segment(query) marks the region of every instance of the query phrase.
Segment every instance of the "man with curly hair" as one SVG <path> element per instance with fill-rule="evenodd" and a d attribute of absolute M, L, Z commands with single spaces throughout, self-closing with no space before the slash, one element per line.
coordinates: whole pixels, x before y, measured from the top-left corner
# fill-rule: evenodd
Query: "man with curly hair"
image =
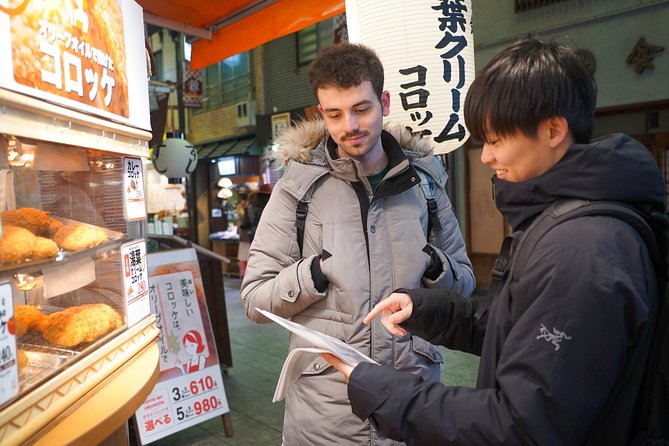
<path fill-rule="evenodd" d="M 277 184 L 257 228 L 240 294 L 249 318 L 260 323 L 269 322 L 255 308 L 266 310 L 347 342 L 379 363 L 410 372 L 427 380 L 439 382 L 441 355 L 436 347 L 418 336 L 393 336 L 379 323 L 364 325 L 363 318 L 375 304 L 399 287 L 444 288 L 469 297 L 475 285 L 471 263 L 445 188 L 447 176 L 442 164 L 433 154 L 430 142 L 397 127 L 384 127 L 383 118 L 389 114 L 390 93 L 383 90 L 384 68 L 374 51 L 362 45 L 341 42 L 320 52 L 310 66 L 309 79 L 323 119 L 299 124 L 283 132 L 277 142 L 287 171 Z M 316 354 L 286 395 L 283 435 L 284 445 L 375 445 L 396 444 L 381 435 L 368 420 L 362 421 L 351 413 L 344 378 Z M 296 229 L 296 210 L 308 201 L 302 231 Z M 289 348 L 305 347 L 305 342 L 292 335 Z M 433 195 L 423 191 L 425 185 L 432 187 Z M 428 199 L 433 210 L 428 212 Z"/>

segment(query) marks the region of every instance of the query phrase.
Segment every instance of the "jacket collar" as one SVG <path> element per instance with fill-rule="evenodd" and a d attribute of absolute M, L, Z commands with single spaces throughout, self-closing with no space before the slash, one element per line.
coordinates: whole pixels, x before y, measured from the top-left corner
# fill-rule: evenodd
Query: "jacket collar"
<path fill-rule="evenodd" d="M 279 148 L 278 155 L 284 165 L 291 161 L 295 161 L 304 164 L 310 164 L 326 166 L 327 162 L 325 156 L 325 142 L 329 136 L 327 129 L 323 121 L 319 119 L 314 121 L 302 121 L 283 131 L 276 141 Z M 394 125 L 386 123 L 383 128 L 392 137 L 408 159 L 419 159 L 432 154 L 432 148 L 430 140 L 413 135 L 407 130 L 398 125 Z M 321 148 L 323 152 L 319 153 Z"/>

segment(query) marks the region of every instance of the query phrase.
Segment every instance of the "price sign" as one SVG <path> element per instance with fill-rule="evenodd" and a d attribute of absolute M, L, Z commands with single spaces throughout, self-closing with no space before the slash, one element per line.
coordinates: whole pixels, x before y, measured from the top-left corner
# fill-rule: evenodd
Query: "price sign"
<path fill-rule="evenodd" d="M 229 412 L 219 365 L 215 365 L 200 371 L 158 382 L 144 404 L 136 412 L 135 417 L 142 444 L 150 443 L 173 433 L 215 417 Z"/>
<path fill-rule="evenodd" d="M 148 283 L 147 260 L 146 244 L 144 239 L 134 241 L 124 244 L 121 248 L 124 294 L 126 301 L 126 313 L 128 321 L 128 326 L 131 326 L 151 313 L 148 292 Z"/>
<path fill-rule="evenodd" d="M 133 158 L 127 157 L 123 159 L 124 167 L 124 199 L 126 218 L 129 221 L 146 219 L 147 215 L 143 175 L 143 166 L 140 158 Z"/>
<path fill-rule="evenodd" d="M 149 280 L 149 300 L 152 312 L 156 314 L 156 322 L 159 330 L 160 376 L 153 391 L 134 416 L 142 444 L 150 443 L 175 432 L 229 412 L 210 320 L 208 315 L 205 296 L 195 249 L 184 249 L 148 254 Z"/>
<path fill-rule="evenodd" d="M 18 374 L 18 366 L 14 320 L 13 301 L 11 289 L 11 285 L 6 282 L 0 285 L 0 405 L 7 401 L 18 394 L 19 387 Z"/>

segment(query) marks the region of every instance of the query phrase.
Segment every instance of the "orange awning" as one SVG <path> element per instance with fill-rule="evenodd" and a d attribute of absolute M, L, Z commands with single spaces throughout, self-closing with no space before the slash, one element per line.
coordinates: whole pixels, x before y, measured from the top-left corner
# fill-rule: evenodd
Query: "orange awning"
<path fill-rule="evenodd" d="M 245 51 L 252 49 L 269 41 L 295 32 L 345 11 L 345 0 L 319 0 L 315 1 L 293 0 L 136 0 L 144 9 L 146 21 L 199 37 L 192 44 L 190 68 L 194 70 L 203 68 Z"/>

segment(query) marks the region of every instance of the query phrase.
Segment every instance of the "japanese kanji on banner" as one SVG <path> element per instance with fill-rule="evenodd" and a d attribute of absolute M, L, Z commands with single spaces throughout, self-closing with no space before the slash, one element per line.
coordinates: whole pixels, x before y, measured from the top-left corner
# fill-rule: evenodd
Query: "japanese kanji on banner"
<path fill-rule="evenodd" d="M 135 420 L 142 444 L 149 443 L 186 428 L 229 412 L 219 363 L 195 249 L 181 249 L 148 254 L 149 282 L 149 298 L 152 311 L 156 316 L 159 330 L 160 372 L 158 381 L 152 392 L 135 414 Z"/>
<path fill-rule="evenodd" d="M 202 78 L 202 70 L 191 71 L 187 65 L 184 65 L 183 99 L 184 107 L 189 108 L 201 108 L 202 106 L 203 85 Z"/>
<path fill-rule="evenodd" d="M 134 125 L 141 128 L 150 129 L 146 64 L 144 45 L 142 9 L 133 0 L 0 0 L 0 52 L 3 56 L 3 62 L 0 66 L 0 86 L 76 109 L 93 113 Z"/>
<path fill-rule="evenodd" d="M 391 123 L 399 123 L 412 132 L 430 138 L 437 154 L 447 153 L 462 146 L 470 135 L 465 126 L 463 112 L 464 100 L 475 73 L 471 13 L 471 0 L 428 1 L 404 0 L 389 1 L 379 0 L 346 0 L 346 14 L 350 41 L 364 44 L 374 49 L 383 63 L 385 72 L 385 89 L 391 93 L 390 113 L 386 120 Z"/>

